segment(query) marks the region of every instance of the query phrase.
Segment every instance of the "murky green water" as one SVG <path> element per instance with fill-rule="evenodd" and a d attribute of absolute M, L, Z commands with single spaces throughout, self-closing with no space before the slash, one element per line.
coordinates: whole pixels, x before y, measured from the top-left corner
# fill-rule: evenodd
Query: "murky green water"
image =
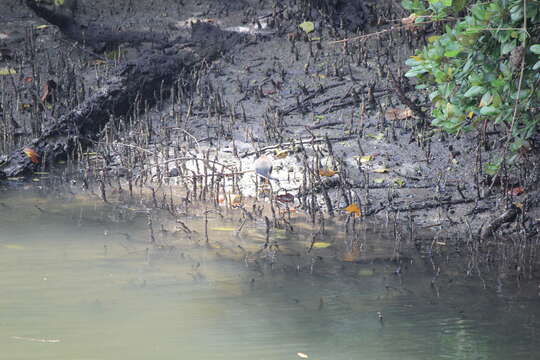
<path fill-rule="evenodd" d="M 148 245 L 148 227 L 146 216 L 136 216 L 119 221 L 119 215 L 102 209 L 98 202 L 93 206 L 64 198 L 48 200 L 23 192 L 0 197 L 0 359 L 268 359 L 300 359 L 299 352 L 313 359 L 535 359 L 540 358 L 540 304 L 538 294 L 523 294 L 515 289 L 483 290 L 480 281 L 455 276 L 455 281 L 439 281 L 436 289 L 429 285 L 433 276 L 429 266 L 417 260 L 397 277 L 393 263 L 355 264 L 346 262 L 343 269 L 330 266 L 328 272 L 301 267 L 299 272 L 235 258 L 232 245 L 236 240 L 245 249 L 262 241 L 264 229 L 248 229 L 240 239 L 233 237 L 226 224 L 211 223 L 211 248 L 182 236 L 169 240 L 169 247 L 155 248 Z M 367 242 L 387 242 L 366 231 Z M 159 232 L 159 224 L 153 223 L 155 233 Z M 293 241 L 307 240 L 302 235 Z"/>

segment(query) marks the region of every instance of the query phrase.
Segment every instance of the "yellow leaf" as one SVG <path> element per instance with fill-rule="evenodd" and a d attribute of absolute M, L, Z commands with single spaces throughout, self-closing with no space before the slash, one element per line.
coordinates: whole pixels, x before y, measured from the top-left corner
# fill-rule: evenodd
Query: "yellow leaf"
<path fill-rule="evenodd" d="M 375 173 L 387 173 L 388 171 L 388 169 L 386 168 L 380 168 L 376 169 L 373 169 L 372 172 Z"/>
<path fill-rule="evenodd" d="M 397 186 L 402 187 L 405 185 L 405 181 L 401 178 L 396 178 L 395 177 L 394 182 Z"/>
<path fill-rule="evenodd" d="M 438 40 L 441 36 L 439 35 L 433 35 L 435 36 L 431 36 L 427 38 L 428 42 L 431 43 L 432 43 Z"/>
<path fill-rule="evenodd" d="M 376 134 L 368 134 L 366 135 L 376 140 L 380 140 L 384 139 L 384 135 L 383 133 L 380 133 Z"/>
<path fill-rule="evenodd" d="M 361 276 L 366 277 L 373 276 L 375 273 L 373 269 L 361 269 L 360 271 L 359 269 L 358 275 Z"/>
<path fill-rule="evenodd" d="M 470 119 L 474 116 L 474 112 L 472 111 L 471 110 L 468 114 L 468 118 Z"/>
<path fill-rule="evenodd" d="M 343 210 L 352 214 L 353 214 L 358 217 L 361 216 L 361 211 L 357 204 L 354 203 L 349 205 Z"/>
<path fill-rule="evenodd" d="M 520 202 L 513 202 L 513 205 L 520 209 L 523 209 L 524 208 L 524 204 Z"/>
<path fill-rule="evenodd" d="M 34 28 L 39 30 L 43 29 L 50 27 L 48 26 L 50 25 L 42 24 L 44 25 L 39 25 Z"/>
<path fill-rule="evenodd" d="M 297 356 L 301 358 L 306 359 L 309 357 L 307 354 L 300 352 L 299 353 L 298 351 Z"/>
<path fill-rule="evenodd" d="M 310 33 L 314 31 L 314 27 L 315 27 L 314 23 L 310 21 L 306 21 L 298 25 L 305 33 Z"/>
<path fill-rule="evenodd" d="M 274 156 L 276 157 L 274 158 L 282 159 L 280 158 L 285 158 L 287 157 L 289 153 L 288 154 L 288 150 L 278 150 L 280 151 L 276 151 Z"/>
<path fill-rule="evenodd" d="M 329 169 L 319 169 L 319 175 L 322 176 L 326 177 L 330 177 L 336 174 L 337 172 L 333 170 Z"/>
<path fill-rule="evenodd" d="M 373 160 L 373 155 L 365 155 L 360 157 L 360 161 L 361 163 L 365 163 Z"/>
<path fill-rule="evenodd" d="M 326 248 L 332 245 L 330 244 L 332 243 L 324 242 L 316 242 L 313 244 L 313 248 L 316 248 L 321 249 Z"/>
<path fill-rule="evenodd" d="M 423 59 L 423 57 L 421 56 L 410 56 L 410 58 L 411 58 L 418 61 L 422 61 Z"/>
<path fill-rule="evenodd" d="M 9 75 L 13 75 L 17 74 L 17 72 L 16 70 L 12 68 L 3 67 L 1 68 L 0 69 L 0 76 Z"/>
<path fill-rule="evenodd" d="M 18 250 L 23 250 L 24 248 L 23 246 L 15 244 L 5 244 L 4 247 L 9 249 Z"/>
<path fill-rule="evenodd" d="M 218 231 L 235 231 L 236 229 L 237 228 L 229 227 L 214 227 L 216 228 L 211 228 L 211 230 Z"/>
<path fill-rule="evenodd" d="M 384 182 L 386 180 L 383 178 L 374 178 L 373 181 L 375 184 L 380 184 Z"/>

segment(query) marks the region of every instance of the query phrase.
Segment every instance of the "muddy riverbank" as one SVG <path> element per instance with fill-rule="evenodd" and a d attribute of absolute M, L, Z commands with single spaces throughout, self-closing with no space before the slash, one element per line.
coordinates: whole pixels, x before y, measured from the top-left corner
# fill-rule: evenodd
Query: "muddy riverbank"
<path fill-rule="evenodd" d="M 165 89 L 151 102 L 112 116 L 95 138 L 79 140 L 62 159 L 54 159 L 76 186 L 93 192 L 107 202 L 126 202 L 143 195 L 150 206 L 163 208 L 179 217 L 196 212 L 203 217 L 212 209 L 234 209 L 242 214 L 237 223 L 262 221 L 269 230 L 294 231 L 295 217 L 311 221 L 313 242 L 321 242 L 327 222 L 336 222 L 343 233 L 354 233 L 354 225 L 370 219 L 400 226 L 395 239 L 422 237 L 417 246 L 423 249 L 450 248 L 477 253 L 476 265 L 496 264 L 501 273 L 531 278 L 535 277 L 539 236 L 536 229 L 539 222 L 536 153 L 525 154 L 522 166 L 494 180 L 484 173 L 484 167 L 497 143 L 497 133 L 488 136 L 486 149 L 471 133 L 452 138 L 424 125 L 430 102 L 425 94 L 417 93 L 402 75 L 406 70 L 404 62 L 436 29 L 406 28 L 400 20 L 408 15 L 393 1 L 338 2 L 302 1 L 293 2 L 247 1 L 221 2 L 186 1 L 176 4 L 164 0 L 150 4 L 146 1 L 84 4 L 67 1 L 63 10 L 79 21 L 121 31 L 133 31 L 164 34 L 167 39 L 190 39 L 190 22 L 200 21 L 243 36 L 243 41 L 225 44 L 219 55 L 179 74 L 170 90 Z M 189 41 L 164 49 L 154 42 L 115 43 L 113 47 L 77 43 L 36 15 L 22 1 L 0 5 L 3 23 L 0 67 L 9 73 L 0 77 L 3 137 L 1 162 L 8 162 L 13 150 L 29 163 L 32 157 L 30 141 L 42 135 L 59 117 L 68 114 L 100 91 L 122 65 L 152 53 L 164 55 L 194 47 Z M 254 174 L 253 163 L 263 154 L 273 162 L 273 179 L 268 185 Z M 38 154 L 30 180 L 50 175 L 39 161 L 48 154 Z M 6 184 L 23 180 L 11 177 Z M 429 241 L 422 235 L 429 231 Z"/>

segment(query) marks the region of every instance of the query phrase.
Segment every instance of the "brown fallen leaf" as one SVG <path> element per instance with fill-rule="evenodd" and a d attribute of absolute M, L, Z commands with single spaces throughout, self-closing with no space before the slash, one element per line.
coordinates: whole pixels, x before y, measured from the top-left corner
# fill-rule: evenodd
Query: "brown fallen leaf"
<path fill-rule="evenodd" d="M 336 174 L 338 172 L 330 169 L 319 169 L 319 175 L 325 177 L 330 177 Z"/>
<path fill-rule="evenodd" d="M 53 80 L 49 80 L 44 84 L 42 94 L 40 98 L 41 103 L 49 102 L 51 101 L 53 93 L 57 86 L 56 82 Z"/>
<path fill-rule="evenodd" d="M 515 187 L 509 190 L 508 191 L 508 195 L 514 196 L 518 196 L 522 194 L 525 191 L 523 187 L 519 186 L 520 187 Z"/>
<path fill-rule="evenodd" d="M 408 108 L 388 108 L 385 112 L 385 118 L 388 120 L 401 120 L 413 117 L 414 113 L 411 109 L 407 107 Z"/>
<path fill-rule="evenodd" d="M 289 193 L 285 193 L 285 194 L 276 195 L 275 200 L 282 203 L 290 203 L 294 201 L 294 195 L 293 195 Z"/>
<path fill-rule="evenodd" d="M 289 154 L 288 150 L 278 150 L 280 151 L 276 151 L 274 155 L 276 159 L 286 158 Z"/>
<path fill-rule="evenodd" d="M 360 257 L 361 254 L 360 249 L 358 246 L 354 246 L 349 250 L 347 251 L 342 254 L 342 260 L 346 262 L 353 262 L 357 261 Z"/>
<path fill-rule="evenodd" d="M 401 19 L 401 23 L 405 25 L 412 24 L 414 23 L 417 17 L 418 16 L 414 13 L 411 13 L 408 17 L 404 18 Z"/>
<path fill-rule="evenodd" d="M 404 26 L 406 30 L 415 30 L 415 22 L 417 18 L 417 16 L 414 12 L 407 17 L 401 19 L 401 22 Z"/>

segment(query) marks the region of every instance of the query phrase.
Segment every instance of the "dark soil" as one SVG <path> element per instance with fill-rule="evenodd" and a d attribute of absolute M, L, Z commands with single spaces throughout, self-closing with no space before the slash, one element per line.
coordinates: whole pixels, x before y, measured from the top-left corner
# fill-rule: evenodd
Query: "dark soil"
<path fill-rule="evenodd" d="M 411 232 L 430 231 L 433 239 L 446 239 L 449 246 L 489 251 L 486 262 L 505 258 L 504 265 L 521 264 L 516 273 L 532 275 L 538 244 L 537 154 L 523 154 L 523 167 L 503 171 L 497 179 L 483 173 L 486 162 L 494 158 L 501 133 L 495 129 L 479 140 L 474 133 L 451 137 L 427 126 L 430 101 L 402 76 L 407 71 L 403 61 L 424 43 L 424 37 L 439 29 L 403 29 L 398 21 L 408 15 L 393 1 L 189 1 L 119 1 L 67 2 L 63 10 L 82 23 L 132 34 L 152 34 L 161 41 L 122 42 L 117 37 L 108 44 L 104 37 L 89 44 L 54 27 L 38 27 L 46 23 L 20 1 L 1 3 L 0 68 L 15 68 L 16 74 L 0 76 L 0 121 L 2 162 L 14 151 L 25 146 L 103 87 L 123 64 L 151 53 L 165 56 L 197 45 L 192 43 L 164 49 L 162 40 L 190 39 L 190 21 L 195 19 L 247 37 L 241 44 L 234 41 L 220 49 L 215 60 L 208 58 L 190 72 L 180 72 L 171 91 L 165 88 L 162 97 L 136 110 L 115 114 L 87 148 L 74 146 L 67 155 L 67 172 L 87 185 L 90 175 L 97 176 L 103 198 L 118 176 L 128 183 L 152 188 L 153 201 L 169 196 L 167 186 L 174 184 L 185 189 L 183 199 L 218 200 L 221 189 L 227 193 L 260 194 L 247 173 L 257 155 L 273 155 L 275 176 L 280 179 L 279 192 L 294 195 L 294 208 L 317 223 L 328 216 L 347 219 L 346 206 L 355 203 L 366 216 L 397 220 Z M 316 29 L 308 35 L 297 26 L 307 20 L 313 21 Z M 44 84 L 52 80 L 58 86 L 44 97 Z M 216 180 L 236 171 L 231 184 Z M 337 172 L 332 176 L 325 176 L 326 169 Z M 274 218 L 275 227 L 285 223 Z M 497 256 L 490 252 L 494 248 L 500 250 Z M 166 190 L 156 195 L 153 188 Z M 78 158 L 78 166 L 69 161 Z"/>

